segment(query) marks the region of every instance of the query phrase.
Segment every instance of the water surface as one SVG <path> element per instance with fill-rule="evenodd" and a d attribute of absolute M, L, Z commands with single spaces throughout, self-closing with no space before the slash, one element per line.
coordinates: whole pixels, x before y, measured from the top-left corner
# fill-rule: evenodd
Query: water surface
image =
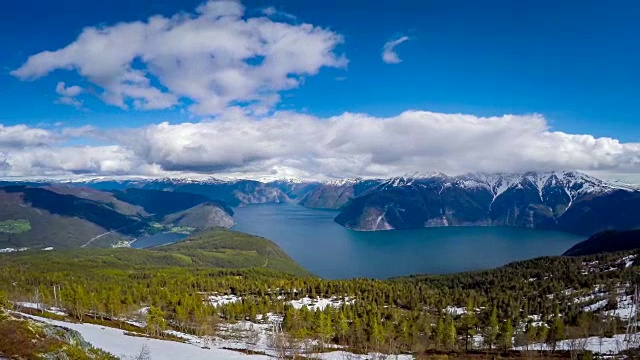
<path fill-rule="evenodd" d="M 514 261 L 549 255 L 559 255 L 584 238 L 579 236 L 559 232 L 512 228 L 486 227 L 450 227 L 372 232 L 357 232 L 348 230 L 333 222 L 337 211 L 310 209 L 294 204 L 266 204 L 234 209 L 235 230 L 265 237 L 275 242 L 301 265 L 313 273 L 322 277 L 332 279 L 360 277 L 382 278 L 420 273 L 438 274 L 492 268 Z"/>
<path fill-rule="evenodd" d="M 159 233 L 141 238 L 131 243 L 131 247 L 140 249 L 143 248 L 147 248 L 162 245 L 173 243 L 186 238 L 188 234 L 177 233 L 167 232 Z"/>

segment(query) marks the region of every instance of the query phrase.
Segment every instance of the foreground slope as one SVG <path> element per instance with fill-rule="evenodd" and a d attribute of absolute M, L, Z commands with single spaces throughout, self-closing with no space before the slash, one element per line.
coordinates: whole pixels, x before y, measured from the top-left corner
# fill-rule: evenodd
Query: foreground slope
<path fill-rule="evenodd" d="M 57 326 L 35 321 L 15 314 L 5 313 L 0 307 L 0 359 L 53 359 L 118 360 L 115 356 L 96 348 L 87 342 L 79 332 L 68 328 L 69 323 L 61 323 Z"/>
<path fill-rule="evenodd" d="M 27 251 L 7 254 L 0 257 L 0 267 L 17 265 L 32 267 L 43 266 L 50 270 L 66 268 L 70 264 L 86 269 L 128 269 L 134 267 L 163 268 L 177 267 L 186 268 L 222 268 L 226 269 L 259 268 L 303 276 L 310 274 L 294 261 L 274 243 L 264 238 L 219 228 L 202 231 L 184 240 L 173 244 L 147 249 L 117 248 L 105 249 L 76 249 L 45 251 Z"/>

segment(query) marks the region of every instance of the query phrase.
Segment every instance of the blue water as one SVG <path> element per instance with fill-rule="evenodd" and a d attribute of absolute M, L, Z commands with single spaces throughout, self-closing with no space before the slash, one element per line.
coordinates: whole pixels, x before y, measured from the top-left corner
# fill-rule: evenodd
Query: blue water
<path fill-rule="evenodd" d="M 558 255 L 585 238 L 565 233 L 526 229 L 490 227 L 451 227 L 373 232 L 357 232 L 348 230 L 333 222 L 336 211 L 308 209 L 294 204 L 251 205 L 235 210 L 235 230 L 265 237 L 275 242 L 302 266 L 318 276 L 331 279 L 361 277 L 382 278 L 420 273 L 438 274 L 492 268 L 514 261 L 549 255 Z"/>
<path fill-rule="evenodd" d="M 147 248 L 171 243 L 176 242 L 185 238 L 189 235 L 188 234 L 174 233 L 167 232 L 165 233 L 160 233 L 138 239 L 131 244 L 131 248 Z"/>

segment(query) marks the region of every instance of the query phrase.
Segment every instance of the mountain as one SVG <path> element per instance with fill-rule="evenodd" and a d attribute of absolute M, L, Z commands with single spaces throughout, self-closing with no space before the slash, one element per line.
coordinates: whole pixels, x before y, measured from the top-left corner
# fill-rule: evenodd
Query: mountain
<path fill-rule="evenodd" d="M 252 180 L 222 180 L 214 178 L 202 179 L 176 178 L 162 178 L 160 179 L 145 179 L 119 180 L 99 179 L 75 182 L 71 184 L 89 187 L 97 189 L 126 191 L 132 189 L 156 190 L 169 192 L 199 194 L 206 197 L 210 200 L 221 201 L 233 206 L 244 206 L 249 204 L 278 203 L 291 201 L 289 195 L 294 199 L 302 183 L 287 187 L 283 185 L 287 184 L 292 185 L 289 181 L 276 181 L 268 183 Z"/>
<path fill-rule="evenodd" d="M 118 212 L 110 202 L 102 202 L 67 194 L 63 194 L 43 188 L 32 188 L 20 186 L 0 187 L 0 248 L 15 247 L 71 247 L 80 246 L 97 237 L 101 237 L 101 241 L 114 242 L 136 234 L 149 224 L 141 216 Z"/>
<path fill-rule="evenodd" d="M 188 209 L 168 215 L 164 218 L 163 223 L 170 225 L 200 229 L 204 229 L 212 227 L 220 227 L 229 228 L 233 226 L 234 222 L 231 209 L 219 206 L 217 203 L 208 202 L 200 204 Z"/>
<path fill-rule="evenodd" d="M 169 214 L 184 210 L 204 203 L 211 203 L 222 208 L 232 216 L 234 212 L 225 204 L 221 202 L 213 202 L 207 196 L 190 193 L 177 193 L 169 191 L 153 190 L 132 188 L 114 192 L 114 196 L 119 200 L 142 207 L 147 212 L 161 218 Z"/>
<path fill-rule="evenodd" d="M 563 254 L 565 256 L 579 256 L 613 252 L 624 251 L 640 248 L 640 229 L 635 230 L 619 231 L 610 230 L 598 233 L 572 247 Z"/>
<path fill-rule="evenodd" d="M 441 173 L 393 178 L 367 190 L 344 205 L 334 221 L 353 230 L 367 231 L 418 228 L 438 226 L 509 226 L 558 230 L 587 235 L 607 229 L 628 229 L 640 226 L 640 191 L 636 187 L 611 183 L 574 171 L 563 172 L 510 174 L 467 174 L 459 176 L 449 176 Z"/>
<path fill-rule="evenodd" d="M 300 205 L 311 208 L 328 209 L 339 209 L 354 198 L 359 196 L 371 189 L 381 184 L 383 180 L 342 179 L 330 181 L 316 186 L 299 201 Z"/>
<path fill-rule="evenodd" d="M 162 222 L 167 226 L 183 226 L 195 228 L 201 228 L 205 226 L 231 226 L 233 211 L 224 203 L 212 201 L 205 196 L 185 193 L 178 193 L 139 189 L 129 189 L 121 191 L 109 192 L 86 188 L 43 184 L 38 187 L 18 186 L 10 186 L 0 187 L 0 249 L 33 248 L 65 248 L 85 246 L 99 247 L 114 244 L 120 241 L 143 236 L 150 230 L 157 232 L 156 222 Z"/>
<path fill-rule="evenodd" d="M 278 180 L 270 181 L 265 184 L 270 187 L 276 188 L 283 192 L 289 199 L 294 200 L 302 199 L 317 188 L 323 184 L 321 182 L 311 181 L 306 181 L 294 179 L 286 179 L 282 180 Z"/>

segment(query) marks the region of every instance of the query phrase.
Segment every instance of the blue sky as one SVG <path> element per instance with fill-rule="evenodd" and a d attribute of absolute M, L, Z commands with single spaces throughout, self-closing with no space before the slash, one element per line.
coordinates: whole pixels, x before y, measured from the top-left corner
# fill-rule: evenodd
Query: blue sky
<path fill-rule="evenodd" d="M 575 135 L 588 134 L 595 138 L 607 137 L 632 145 L 640 141 L 639 107 L 640 51 L 638 47 L 640 4 L 632 1 L 594 2 L 552 1 L 324 1 L 321 6 L 312 2 L 275 0 L 271 1 L 245 1 L 242 19 L 264 16 L 264 9 L 271 8 L 270 21 L 298 26 L 308 23 L 341 37 L 329 50 L 336 58 L 306 71 L 296 86 L 281 86 L 267 93 L 280 96 L 279 101 L 266 101 L 261 93 L 251 100 L 233 98 L 225 106 L 247 107 L 247 102 L 258 101 L 264 108 L 259 117 L 281 110 L 324 119 L 350 112 L 377 118 L 391 118 L 409 110 L 488 117 L 512 114 L 532 118 L 539 113 L 551 130 Z M 203 1 L 176 1 L 164 0 L 149 2 L 116 0 L 107 2 L 67 1 L 9 1 L 4 2 L 0 18 L 0 45 L 8 51 L 0 52 L 0 109 L 0 122 L 6 126 L 21 124 L 52 131 L 89 125 L 102 129 L 140 128 L 166 122 L 177 125 L 222 117 L 223 110 L 193 111 L 192 105 L 201 101 L 182 95 L 149 69 L 146 78 L 161 91 L 176 93 L 179 100 L 173 105 L 153 110 L 133 109 L 133 99 L 124 99 L 126 109 L 106 103 L 101 96 L 105 82 L 58 67 L 32 80 L 10 73 L 25 65 L 29 56 L 48 50 L 55 51 L 75 42 L 85 27 L 110 27 L 120 23 L 143 21 L 155 14 L 168 18 L 180 12 L 192 14 Z M 81 106 L 62 105 L 55 86 L 61 82 L 81 87 Z M 68 138 L 60 146 L 79 144 L 114 144 L 127 147 L 108 135 Z M 381 52 L 385 43 L 405 36 L 409 39 L 394 48 L 401 62 L 389 64 L 382 61 Z M 593 170 L 621 171 L 618 163 L 602 165 L 603 159 L 584 162 Z M 626 172 L 636 172 L 636 149 L 633 145 L 630 155 L 625 149 Z M 146 65 L 133 62 L 129 66 L 147 71 Z M 359 175 L 375 174 L 370 168 Z M 349 62 L 338 65 L 340 56 Z M 423 163 L 430 166 L 445 160 Z M 159 160 L 160 169 L 168 168 Z M 27 69 L 29 78 L 35 71 Z"/>

